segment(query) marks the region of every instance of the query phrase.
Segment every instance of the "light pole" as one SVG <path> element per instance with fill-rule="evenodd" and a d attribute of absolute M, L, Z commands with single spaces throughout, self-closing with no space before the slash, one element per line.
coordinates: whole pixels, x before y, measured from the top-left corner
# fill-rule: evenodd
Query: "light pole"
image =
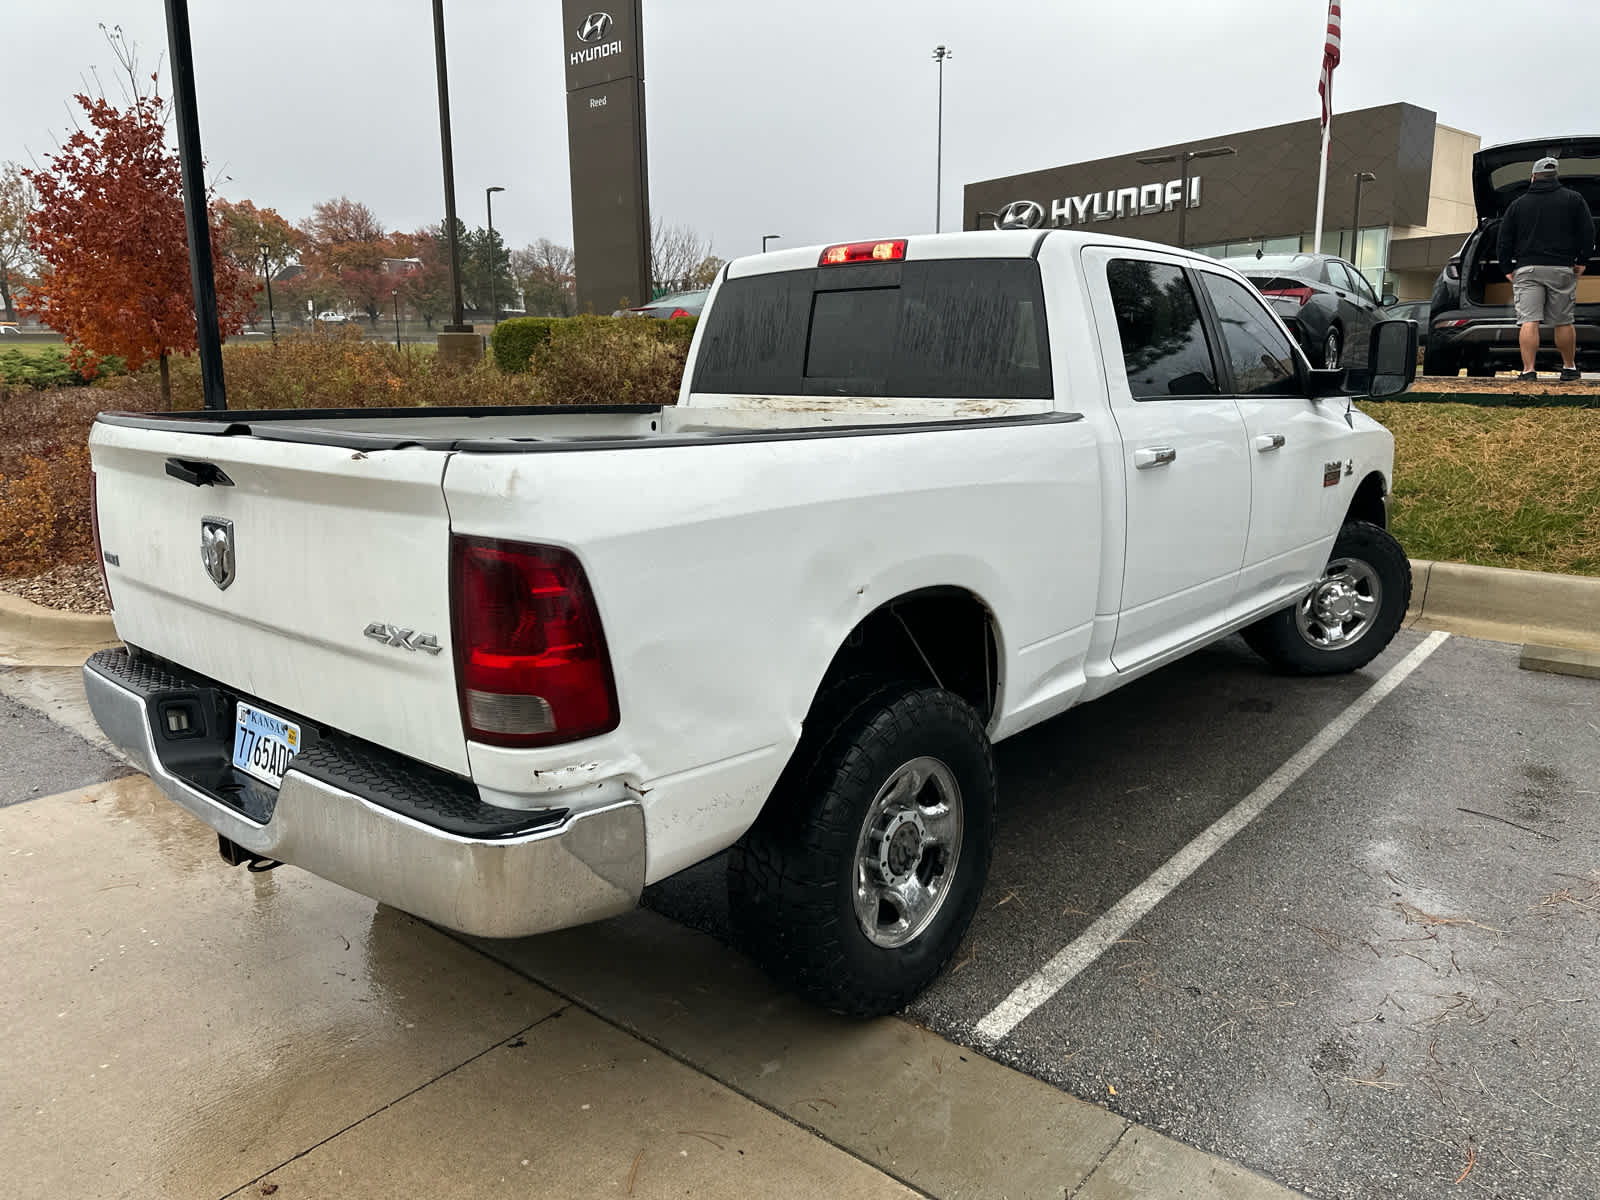
<path fill-rule="evenodd" d="M 932 57 L 938 67 L 938 91 L 936 153 L 936 214 L 935 233 L 940 232 L 942 213 L 942 85 L 943 67 L 946 61 L 954 55 L 945 45 L 938 45 L 933 50 Z"/>
<path fill-rule="evenodd" d="M 447 233 L 452 299 L 452 322 L 444 328 L 446 333 L 471 332 L 471 328 L 464 325 L 460 281 L 460 263 L 456 212 L 448 86 L 443 0 L 433 0 L 433 16 L 439 115 L 440 119 Z"/>
<path fill-rule="evenodd" d="M 775 234 L 763 235 L 761 240 L 762 244 L 762 253 L 767 253 L 767 243 L 771 240 L 781 239 L 781 235 Z"/>
<path fill-rule="evenodd" d="M 498 257 L 495 249 L 494 230 L 492 219 L 492 197 L 494 193 L 503 192 L 505 188 L 498 186 L 490 186 L 485 189 L 488 225 L 487 247 L 489 262 L 489 277 L 492 319 L 493 324 L 498 324 L 498 306 L 495 291 L 495 278 L 497 273 Z"/>
<path fill-rule="evenodd" d="M 272 343 L 276 344 L 275 315 L 273 311 L 273 305 L 271 285 L 271 274 L 268 259 L 268 247 L 262 243 L 259 248 L 262 256 L 263 269 L 269 310 L 269 321 Z"/>
<path fill-rule="evenodd" d="M 1237 152 L 1230 146 L 1217 146 L 1198 150 L 1188 150 L 1177 153 L 1143 157 L 1136 160 L 1143 165 L 1155 165 L 1177 162 L 1181 163 L 1181 179 L 1178 215 L 1177 246 L 1181 249 L 1186 248 L 1186 212 L 1189 206 L 1190 164 L 1193 160 L 1229 156 Z"/>
<path fill-rule="evenodd" d="M 1350 262 L 1359 269 L 1358 255 L 1359 251 L 1359 222 L 1363 182 L 1376 182 L 1376 175 L 1370 172 L 1358 172 L 1354 174 L 1355 184 L 1355 190 L 1353 220 L 1353 232 Z"/>
<path fill-rule="evenodd" d="M 395 330 L 395 337 L 397 353 L 402 351 L 401 345 L 400 324 L 398 310 L 398 288 L 391 290 L 393 307 Z"/>

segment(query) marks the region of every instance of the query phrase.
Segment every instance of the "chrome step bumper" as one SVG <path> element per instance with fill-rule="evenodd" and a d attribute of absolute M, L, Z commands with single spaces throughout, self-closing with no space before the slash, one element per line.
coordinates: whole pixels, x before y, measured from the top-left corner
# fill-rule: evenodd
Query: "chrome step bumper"
<path fill-rule="evenodd" d="M 507 825 L 490 836 L 474 836 L 439 827 L 427 814 L 441 812 L 440 788 L 423 782 L 433 769 L 416 763 L 417 784 L 408 787 L 402 759 L 383 754 L 388 767 L 376 781 L 372 758 L 329 742 L 300 770 L 293 761 L 279 790 L 264 803 L 241 803 L 169 768 L 154 718 L 157 704 L 174 695 L 196 695 L 231 704 L 210 682 L 187 678 L 118 650 L 98 653 L 84 665 L 83 680 L 91 710 L 104 731 L 173 801 L 251 854 L 291 864 L 362 894 L 452 929 L 484 937 L 519 937 L 619 915 L 635 907 L 643 887 L 646 865 L 644 819 L 637 804 L 625 803 L 585 812 L 518 813 L 456 798 L 436 820 L 457 828 L 488 828 L 482 812 L 505 814 Z"/>

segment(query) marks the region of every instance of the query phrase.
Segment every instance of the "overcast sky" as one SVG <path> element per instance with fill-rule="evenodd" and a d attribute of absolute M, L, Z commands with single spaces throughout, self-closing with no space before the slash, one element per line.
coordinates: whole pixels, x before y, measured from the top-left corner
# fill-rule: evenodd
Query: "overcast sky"
<path fill-rule="evenodd" d="M 780 233 L 786 245 L 924 231 L 933 228 L 936 72 L 930 49 L 942 41 L 955 53 L 945 70 L 944 227 L 959 227 L 961 188 L 967 182 L 1315 116 L 1325 0 L 1007 0 L 826 0 L 761 4 L 743 0 L 644 0 L 651 211 L 701 231 L 724 257 L 758 251 L 762 233 Z M 344 193 L 370 205 L 388 228 L 410 230 L 442 218 L 442 193 L 429 0 L 276 0 L 247 4 L 192 0 L 200 122 L 210 177 L 225 176 L 220 191 L 302 220 L 314 202 Z M 1600 132 L 1592 63 L 1600 6 L 1573 0 L 1345 0 L 1343 64 L 1336 74 L 1336 111 L 1406 100 L 1491 143 L 1559 133 Z M 514 247 L 543 235 L 571 244 L 559 0 L 446 0 L 458 209 L 469 225 L 483 223 L 483 187 L 500 184 L 495 223 Z M 111 56 L 96 23 L 120 23 L 151 68 L 167 45 L 162 0 L 0 0 L 0 160 L 43 161 L 69 124 L 64 103 L 93 65 L 114 97 Z"/>

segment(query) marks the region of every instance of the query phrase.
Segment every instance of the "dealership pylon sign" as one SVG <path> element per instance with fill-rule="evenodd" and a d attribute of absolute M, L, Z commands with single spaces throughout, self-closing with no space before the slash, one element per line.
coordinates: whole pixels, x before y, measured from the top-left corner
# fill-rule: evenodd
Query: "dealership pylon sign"
<path fill-rule="evenodd" d="M 567 94 L 572 213 L 578 310 L 607 314 L 618 308 L 645 303 L 652 298 L 643 68 L 641 0 L 617 0 L 604 8 L 595 8 L 595 0 L 563 0 L 561 8 Z"/>

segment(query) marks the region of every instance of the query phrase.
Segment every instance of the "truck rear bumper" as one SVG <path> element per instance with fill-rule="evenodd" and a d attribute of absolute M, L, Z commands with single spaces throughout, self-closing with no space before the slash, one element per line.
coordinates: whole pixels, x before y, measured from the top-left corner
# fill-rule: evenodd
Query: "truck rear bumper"
<path fill-rule="evenodd" d="M 230 700 L 218 687 L 112 651 L 95 655 L 83 668 L 84 685 L 92 711 L 104 731 L 171 799 L 231 841 L 260 857 L 293 864 L 354 891 L 455 930 L 486 937 L 521 937 L 618 915 L 636 906 L 647 870 L 644 818 L 637 804 L 623 803 L 580 813 L 489 810 L 420 777 L 430 769 L 416 763 L 419 782 L 409 787 L 403 760 L 357 750 L 332 737 L 293 761 L 279 790 L 245 801 L 234 786 L 209 787 L 206 778 L 221 778 L 232 770 L 214 761 L 227 753 Z M 208 724 L 207 736 L 173 749 L 155 721 L 160 708 L 175 701 L 192 703 Z M 485 826 L 485 813 L 503 813 L 508 824 L 475 837 L 431 823 L 429 814 L 439 812 L 444 824 Z M 214 745 L 213 760 L 196 767 L 194 748 Z"/>

